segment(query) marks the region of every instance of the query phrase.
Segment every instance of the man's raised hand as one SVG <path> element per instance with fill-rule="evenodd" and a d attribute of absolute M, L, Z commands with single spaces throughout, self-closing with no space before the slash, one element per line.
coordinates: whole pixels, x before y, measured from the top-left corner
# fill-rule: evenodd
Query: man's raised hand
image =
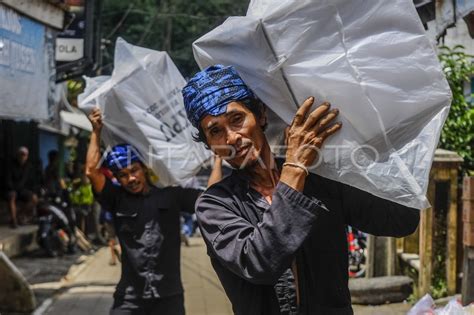
<path fill-rule="evenodd" d="M 94 131 L 96 131 L 100 132 L 103 126 L 101 110 L 100 109 L 96 107 L 91 112 L 88 117 L 92 125 Z"/>
<path fill-rule="evenodd" d="M 295 163 L 307 167 L 311 166 L 318 156 L 318 151 L 322 146 L 325 140 L 331 135 L 338 131 L 342 126 L 341 122 L 333 123 L 339 112 L 339 109 L 330 109 L 330 104 L 326 101 L 309 114 L 309 111 L 314 102 L 314 97 L 309 97 L 298 110 L 288 130 L 287 137 L 287 142 L 286 163 Z"/>

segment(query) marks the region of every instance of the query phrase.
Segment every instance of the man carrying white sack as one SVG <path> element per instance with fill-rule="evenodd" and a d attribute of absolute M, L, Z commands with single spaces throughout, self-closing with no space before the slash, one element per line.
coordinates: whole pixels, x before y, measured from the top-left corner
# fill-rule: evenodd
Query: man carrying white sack
<path fill-rule="evenodd" d="M 212 264 L 232 304 L 234 313 L 239 315 L 286 314 L 353 314 L 348 286 L 348 258 L 345 226 L 350 225 L 365 232 L 380 236 L 402 237 L 415 232 L 419 221 L 419 211 L 377 197 L 344 184 L 323 178 L 306 170 L 316 160 L 325 140 L 341 128 L 341 124 L 335 122 L 339 111 L 324 103 L 310 112 L 314 100 L 311 96 L 299 108 L 288 131 L 286 157 L 284 161 L 274 158 L 264 132 L 267 123 L 264 105 L 246 85 L 232 66 L 214 65 L 196 74 L 182 91 L 188 118 L 199 131 L 197 139 L 204 142 L 214 153 L 226 159 L 235 169 L 231 175 L 208 188 L 197 201 L 196 212 Z"/>
<path fill-rule="evenodd" d="M 114 302 L 110 314 L 115 315 L 144 315 L 148 314 L 173 315 L 185 315 L 183 292 L 180 273 L 180 211 L 193 212 L 195 200 L 201 191 L 194 189 L 186 189 L 178 187 L 159 189 L 150 184 L 147 174 L 148 170 L 144 163 L 139 159 L 134 148 L 127 144 L 114 146 L 105 159 L 106 165 L 113 173 L 121 186 L 114 185 L 100 170 L 100 134 L 103 126 L 101 112 L 96 107 L 89 116 L 93 129 L 87 154 L 86 171 L 101 205 L 113 214 L 114 227 L 122 249 L 122 268 L 121 277 L 114 294 Z"/>

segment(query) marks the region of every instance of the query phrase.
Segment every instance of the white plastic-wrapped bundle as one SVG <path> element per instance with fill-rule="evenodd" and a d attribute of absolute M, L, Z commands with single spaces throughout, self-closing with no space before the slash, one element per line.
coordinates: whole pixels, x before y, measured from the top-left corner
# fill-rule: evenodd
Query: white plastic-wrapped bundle
<path fill-rule="evenodd" d="M 120 38 L 116 42 L 115 52 L 114 71 L 110 77 L 86 78 L 86 91 L 79 96 L 79 107 L 89 112 L 93 107 L 97 106 L 102 110 L 104 126 L 102 133 L 102 138 L 107 146 L 111 146 L 122 143 L 128 143 L 137 148 L 142 159 L 154 172 L 158 177 L 158 184 L 162 186 L 181 184 L 198 172 L 204 161 L 210 157 L 210 153 L 199 143 L 193 142 L 192 135 L 195 130 L 187 119 L 181 94 L 181 90 L 186 82 L 170 58 L 166 53 L 130 45 Z"/>
<path fill-rule="evenodd" d="M 354 186 L 378 196 L 415 208 L 425 208 L 430 205 L 425 197 L 430 169 L 442 126 L 448 113 L 451 100 L 451 93 L 434 51 L 427 37 L 411 0 L 298 0 L 252 0 L 246 17 L 231 17 L 222 24 L 193 43 L 195 59 L 201 68 L 214 64 L 234 65 L 245 81 L 264 102 L 286 123 L 290 123 L 298 106 L 309 96 L 316 96 L 316 102 L 328 101 L 340 110 L 340 119 L 343 123 L 342 130 L 326 142 L 321 159 L 311 171 L 326 177 Z"/>

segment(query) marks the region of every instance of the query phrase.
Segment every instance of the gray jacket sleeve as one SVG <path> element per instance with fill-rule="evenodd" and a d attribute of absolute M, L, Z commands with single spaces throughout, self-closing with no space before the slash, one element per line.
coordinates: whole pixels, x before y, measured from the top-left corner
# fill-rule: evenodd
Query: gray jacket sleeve
<path fill-rule="evenodd" d="M 378 236 L 403 237 L 414 233 L 418 225 L 420 217 L 420 210 L 407 207 L 375 196 L 366 192 L 344 184 L 342 191 L 343 208 L 346 224 L 350 225 L 364 232 Z"/>
<path fill-rule="evenodd" d="M 196 208 L 197 217 L 204 237 L 212 256 L 217 258 L 220 263 L 239 276 L 255 284 L 274 284 L 281 275 L 283 271 L 290 267 L 295 253 L 309 234 L 320 209 L 318 202 L 282 183 L 278 183 L 272 198 L 272 204 L 263 214 L 263 220 L 255 226 L 253 225 L 240 214 L 245 206 L 245 201 L 232 199 L 231 193 L 222 189 L 215 188 L 206 192 L 199 198 Z"/>

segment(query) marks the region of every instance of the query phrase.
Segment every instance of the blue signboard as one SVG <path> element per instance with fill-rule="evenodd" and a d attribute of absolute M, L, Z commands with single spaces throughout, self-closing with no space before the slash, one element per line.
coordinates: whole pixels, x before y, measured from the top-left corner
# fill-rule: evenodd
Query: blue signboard
<path fill-rule="evenodd" d="M 50 72 L 48 65 L 48 56 L 45 46 L 45 26 L 30 19 L 5 6 L 0 4 L 0 117 L 48 119 L 48 102 L 47 97 Z"/>

